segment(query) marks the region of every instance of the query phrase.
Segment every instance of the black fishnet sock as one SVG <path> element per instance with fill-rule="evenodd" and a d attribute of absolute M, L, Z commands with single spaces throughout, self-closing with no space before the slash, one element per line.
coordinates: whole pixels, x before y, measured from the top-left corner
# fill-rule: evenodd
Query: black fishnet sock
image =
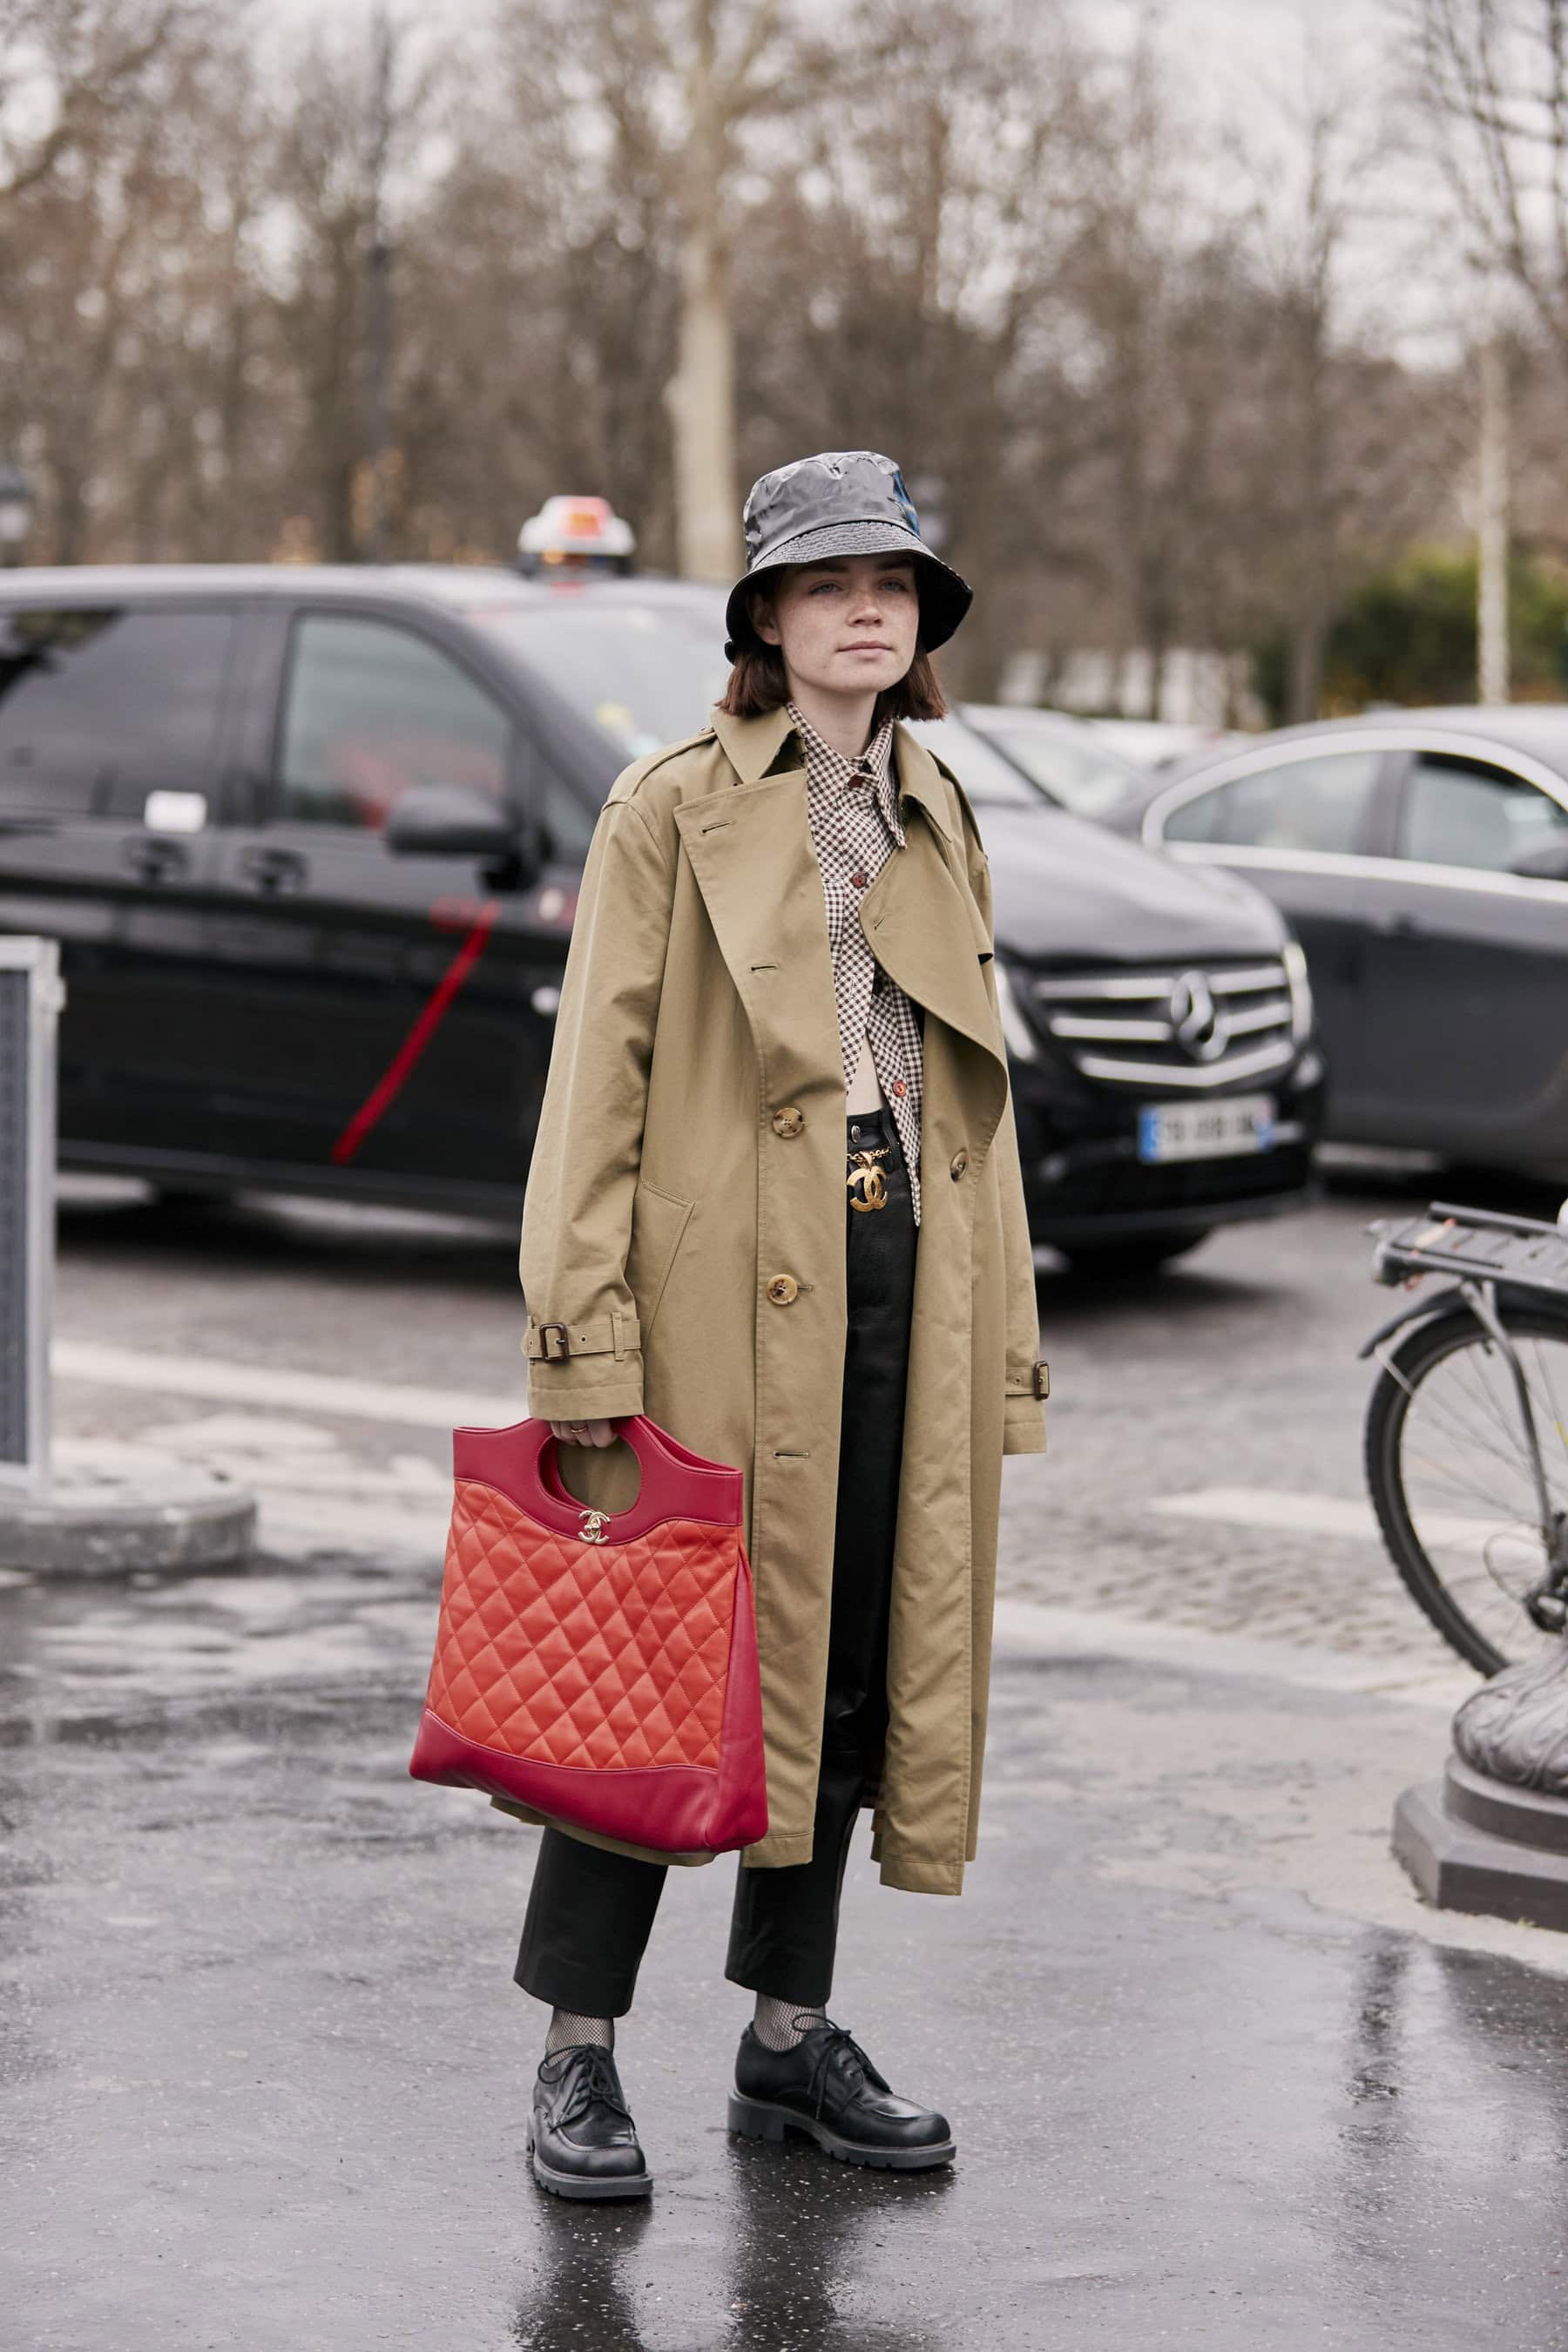
<path fill-rule="evenodd" d="M 795 2048 L 813 2028 L 825 2021 L 826 2011 L 823 2006 L 781 2000 L 761 1993 L 757 1994 L 752 2031 L 767 2048 L 781 2052 Z"/>
<path fill-rule="evenodd" d="M 552 2010 L 544 2055 L 550 2057 L 571 2046 L 599 2046 L 613 2050 L 615 2045 L 615 2022 L 613 2019 L 593 2017 L 568 2011 L 557 2007 Z"/>

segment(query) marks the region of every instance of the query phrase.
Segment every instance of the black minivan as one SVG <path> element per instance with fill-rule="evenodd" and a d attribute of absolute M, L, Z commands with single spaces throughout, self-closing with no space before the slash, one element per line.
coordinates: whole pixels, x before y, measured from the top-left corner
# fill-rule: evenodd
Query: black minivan
<path fill-rule="evenodd" d="M 0 929 L 59 939 L 69 993 L 60 1037 L 61 1164 L 134 1175 L 182 1192 L 272 1189 L 517 1216 L 538 1114 L 582 864 L 605 792 L 628 759 L 700 729 L 724 677 L 720 592 L 647 576 L 552 585 L 491 568 L 224 567 L 23 570 L 0 575 Z M 1306 1196 L 1323 1079 L 1303 961 L 1273 906 L 1232 875 L 1181 869 L 1058 808 L 960 720 L 923 730 L 975 803 L 995 877 L 997 955 L 1033 1234 L 1078 1256 L 1153 1262 L 1190 1246 L 1217 1222 L 1298 1206 Z"/>

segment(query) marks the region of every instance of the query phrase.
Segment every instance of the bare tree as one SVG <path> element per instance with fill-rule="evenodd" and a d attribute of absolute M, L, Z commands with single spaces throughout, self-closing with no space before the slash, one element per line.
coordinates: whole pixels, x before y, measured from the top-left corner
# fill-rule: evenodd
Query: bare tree
<path fill-rule="evenodd" d="M 210 0 L 0 0 L 0 206 L 44 181 L 66 160 L 97 148 L 110 117 L 145 99 L 169 53 L 214 17 Z"/>
<path fill-rule="evenodd" d="M 1404 33 L 1404 59 L 1411 94 L 1436 135 L 1436 153 L 1477 262 L 1504 273 L 1518 287 L 1564 360 L 1568 362 L 1568 7 L 1563 0 L 1394 0 Z"/>
<path fill-rule="evenodd" d="M 816 12 L 799 0 L 646 0 L 630 11 L 617 0 L 512 0 L 513 24 L 547 26 L 567 61 L 566 85 L 657 169 L 679 237 L 679 311 L 675 367 L 664 392 L 672 447 L 678 566 L 687 576 L 727 580 L 739 567 L 732 269 L 737 235 L 746 208 L 742 188 L 752 159 L 742 149 L 847 89 L 868 65 L 853 7 L 835 22 L 830 39 L 816 29 Z"/>

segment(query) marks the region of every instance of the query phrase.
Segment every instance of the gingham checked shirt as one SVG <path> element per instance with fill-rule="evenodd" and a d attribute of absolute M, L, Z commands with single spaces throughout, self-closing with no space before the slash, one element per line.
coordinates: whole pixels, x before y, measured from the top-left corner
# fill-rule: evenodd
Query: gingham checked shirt
<path fill-rule="evenodd" d="M 806 756 L 808 824 L 822 875 L 847 1093 L 860 1058 L 862 1039 L 868 1037 L 874 1067 L 894 1119 L 910 1178 L 914 1223 L 921 1221 L 920 1150 L 923 1066 L 922 1036 L 915 1006 L 878 964 L 858 918 L 858 898 L 906 839 L 891 764 L 892 722 L 885 722 L 858 760 L 849 760 L 828 745 L 791 701 L 786 708 Z"/>

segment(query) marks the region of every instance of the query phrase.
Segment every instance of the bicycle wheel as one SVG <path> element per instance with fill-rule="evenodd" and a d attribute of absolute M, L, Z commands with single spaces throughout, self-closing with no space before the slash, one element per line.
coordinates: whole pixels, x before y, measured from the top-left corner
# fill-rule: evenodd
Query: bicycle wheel
<path fill-rule="evenodd" d="M 1531 1457 L 1513 1376 L 1500 1350 L 1466 1309 L 1418 1326 L 1386 1357 L 1369 1401 L 1363 1447 L 1369 1488 L 1388 1549 L 1411 1596 L 1450 1646 L 1485 1675 L 1535 1655 L 1562 1638 L 1538 1630 L 1521 1603 L 1548 1564 Z M 1528 1386 L 1552 1512 L 1568 1511 L 1568 1318 L 1543 1306 L 1510 1303 L 1502 1311 Z"/>

